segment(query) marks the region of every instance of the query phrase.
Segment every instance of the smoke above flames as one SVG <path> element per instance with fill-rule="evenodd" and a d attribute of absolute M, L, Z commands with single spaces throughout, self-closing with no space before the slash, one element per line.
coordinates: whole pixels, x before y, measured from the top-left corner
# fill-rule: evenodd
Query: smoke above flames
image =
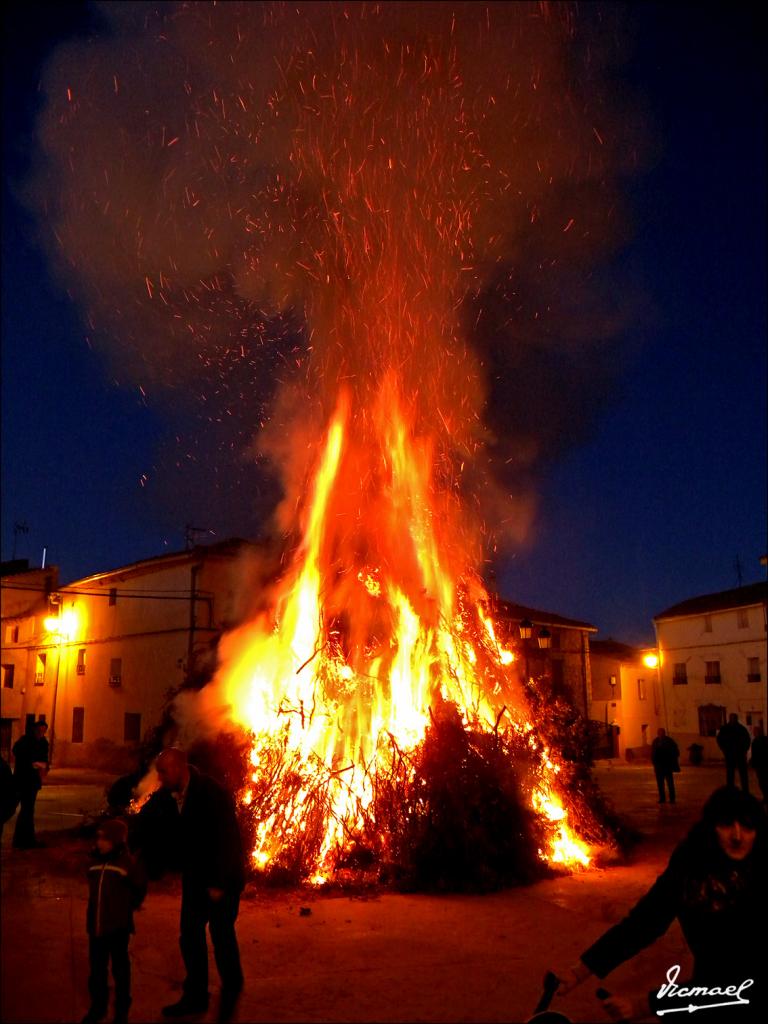
<path fill-rule="evenodd" d="M 92 37 L 63 44 L 45 69 L 38 158 L 27 192 L 58 275 L 83 312 L 89 337 L 110 355 L 117 376 L 146 390 L 152 402 L 194 410 L 200 427 L 189 466 L 190 503 L 208 463 L 269 466 L 278 470 L 283 494 L 277 522 L 289 529 L 317 445 L 343 385 L 352 398 L 353 431 L 365 437 L 372 403 L 396 367 L 399 399 L 417 434 L 435 439 L 435 464 L 444 488 L 461 494 L 489 535 L 523 540 L 533 515 L 536 477 L 549 462 L 588 431 L 622 365 L 621 334 L 637 311 L 632 289 L 619 280 L 613 259 L 628 235 L 621 191 L 642 160 L 638 119 L 612 82 L 623 49 L 615 9 L 544 3 L 387 3 L 131 3 L 98 5 L 99 29 Z"/>

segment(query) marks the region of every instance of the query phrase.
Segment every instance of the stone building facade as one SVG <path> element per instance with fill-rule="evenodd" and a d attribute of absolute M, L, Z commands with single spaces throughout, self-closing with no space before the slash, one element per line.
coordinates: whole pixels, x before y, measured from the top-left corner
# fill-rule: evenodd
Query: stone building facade
<path fill-rule="evenodd" d="M 714 737 L 720 727 L 734 711 L 750 732 L 766 722 L 766 616 L 768 583 L 763 582 L 685 600 L 654 616 L 660 660 L 663 724 L 682 744 L 701 743 L 706 757 L 721 756 Z"/>

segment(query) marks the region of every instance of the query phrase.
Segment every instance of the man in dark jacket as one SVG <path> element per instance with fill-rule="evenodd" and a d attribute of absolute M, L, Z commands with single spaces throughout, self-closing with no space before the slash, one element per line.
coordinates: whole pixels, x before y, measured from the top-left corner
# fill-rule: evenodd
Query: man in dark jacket
<path fill-rule="evenodd" d="M 42 778 L 48 772 L 49 745 L 45 735 L 48 727 L 44 720 L 40 720 L 35 723 L 32 733 L 27 733 L 16 742 L 12 750 L 15 761 L 14 774 L 20 806 L 14 831 L 13 846 L 18 849 L 28 849 L 43 845 L 36 840 L 34 825 L 34 812 L 36 799 L 42 784 Z"/>
<path fill-rule="evenodd" d="M 157 796 L 168 803 L 171 813 L 177 815 L 182 874 L 182 899 L 180 925 L 180 946 L 186 970 L 182 999 L 162 1010 L 165 1017 L 175 1017 L 204 1012 L 208 1006 L 208 954 L 205 928 L 209 926 L 216 963 L 222 984 L 220 1018 L 225 1020 L 231 1017 L 243 984 L 243 978 L 235 927 L 241 893 L 245 882 L 242 842 L 233 799 L 229 793 L 214 780 L 188 765 L 186 755 L 176 748 L 164 750 L 157 760 L 156 769 L 164 791 Z"/>
<path fill-rule="evenodd" d="M 738 769 L 741 785 L 745 793 L 749 791 L 747 763 L 747 754 L 749 750 L 751 741 L 748 730 L 738 722 L 738 714 L 732 712 L 729 717 L 729 722 L 722 726 L 717 735 L 717 743 L 723 753 L 726 764 L 726 785 L 734 787 L 736 770 Z"/>
<path fill-rule="evenodd" d="M 659 728 L 657 735 L 652 744 L 651 758 L 655 773 L 659 796 L 659 803 L 665 803 L 665 781 L 669 792 L 669 803 L 675 803 L 676 796 L 673 772 L 679 771 L 679 749 L 675 741 L 667 735 L 665 728 Z"/>

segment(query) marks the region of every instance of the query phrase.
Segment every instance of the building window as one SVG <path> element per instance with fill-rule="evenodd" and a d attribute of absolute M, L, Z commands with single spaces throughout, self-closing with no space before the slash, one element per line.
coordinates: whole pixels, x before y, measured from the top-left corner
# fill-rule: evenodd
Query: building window
<path fill-rule="evenodd" d="M 687 667 L 686 663 L 675 663 L 673 666 L 673 680 L 672 678 L 673 685 L 685 685 L 688 683 L 687 674 Z"/>
<path fill-rule="evenodd" d="M 110 662 L 109 685 L 117 687 L 122 685 L 122 658 L 111 658 Z"/>
<path fill-rule="evenodd" d="M 760 661 L 759 657 L 750 657 L 748 660 L 748 674 L 747 678 L 748 682 L 761 682 L 761 674 Z"/>
<path fill-rule="evenodd" d="M 705 684 L 721 684 L 720 661 L 706 661 Z"/>
<path fill-rule="evenodd" d="M 114 607 L 117 603 L 117 588 L 111 588 L 109 592 L 109 605 Z"/>
<path fill-rule="evenodd" d="M 125 713 L 124 718 L 124 742 L 139 743 L 141 736 L 141 713 Z"/>
<path fill-rule="evenodd" d="M 17 643 L 19 639 L 19 625 L 9 625 L 6 629 L 6 643 Z"/>
<path fill-rule="evenodd" d="M 36 667 L 34 681 L 34 685 L 44 685 L 45 673 L 47 657 L 46 653 L 38 653 L 36 659 Z"/>
<path fill-rule="evenodd" d="M 73 707 L 72 718 L 72 743 L 82 743 L 84 739 L 84 707 Z"/>
<path fill-rule="evenodd" d="M 76 675 L 84 675 L 86 668 L 86 648 L 82 648 L 78 650 L 77 658 L 76 671 Z"/>
<path fill-rule="evenodd" d="M 15 668 L 15 664 L 4 664 L 2 667 L 2 687 L 12 689 L 13 685 Z"/>
<path fill-rule="evenodd" d="M 712 632 L 712 620 L 710 615 L 704 615 L 704 632 Z"/>
<path fill-rule="evenodd" d="M 646 683 L 644 678 L 638 678 L 637 682 L 638 694 L 638 700 L 646 700 Z"/>
<path fill-rule="evenodd" d="M 748 610 L 744 608 L 737 610 L 737 622 L 738 628 L 748 628 L 749 624 L 749 617 Z"/>
<path fill-rule="evenodd" d="M 699 731 L 701 736 L 716 736 L 721 726 L 725 724 L 726 718 L 726 711 L 725 707 L 710 704 L 698 707 L 699 721 Z"/>

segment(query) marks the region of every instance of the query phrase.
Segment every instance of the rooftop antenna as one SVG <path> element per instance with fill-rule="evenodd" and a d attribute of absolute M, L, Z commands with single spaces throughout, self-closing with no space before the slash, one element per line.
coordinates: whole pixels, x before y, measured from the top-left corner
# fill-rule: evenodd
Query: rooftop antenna
<path fill-rule="evenodd" d="M 12 556 L 12 560 L 16 560 L 17 545 L 17 541 L 19 534 L 29 534 L 29 527 L 26 521 L 15 521 L 13 531 L 14 536 Z"/>
<path fill-rule="evenodd" d="M 734 568 L 736 573 L 737 581 L 737 585 L 740 589 L 742 587 L 743 579 L 743 567 L 742 563 L 738 554 L 737 553 L 734 564 Z"/>

